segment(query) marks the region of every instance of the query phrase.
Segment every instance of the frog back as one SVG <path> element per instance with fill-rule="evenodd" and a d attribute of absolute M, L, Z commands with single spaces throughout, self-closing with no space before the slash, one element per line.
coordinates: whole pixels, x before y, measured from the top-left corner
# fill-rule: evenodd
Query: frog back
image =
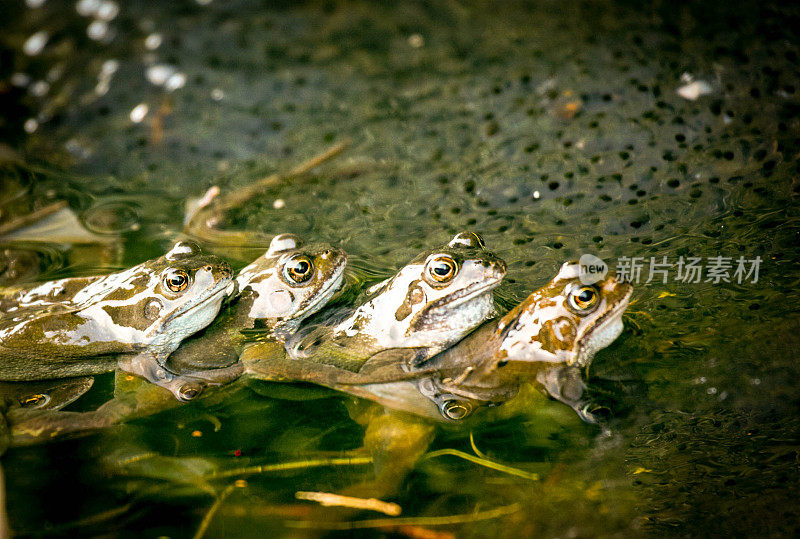
<path fill-rule="evenodd" d="M 32 309 L 39 309 L 43 307 L 54 305 L 62 305 L 72 301 L 77 293 L 84 289 L 89 285 L 103 278 L 102 275 L 93 276 L 68 278 L 40 283 L 35 283 L 21 286 L 5 287 L 0 287 L 0 315 L 4 316 Z"/>
<path fill-rule="evenodd" d="M 112 322 L 108 316 L 94 316 L 85 309 L 72 309 L 59 305 L 52 305 L 46 308 L 0 319 L 0 380 L 27 380 L 68 375 L 85 375 L 106 372 L 115 361 L 115 355 L 132 352 L 138 349 L 136 332 L 141 331 L 136 328 L 121 328 Z"/>

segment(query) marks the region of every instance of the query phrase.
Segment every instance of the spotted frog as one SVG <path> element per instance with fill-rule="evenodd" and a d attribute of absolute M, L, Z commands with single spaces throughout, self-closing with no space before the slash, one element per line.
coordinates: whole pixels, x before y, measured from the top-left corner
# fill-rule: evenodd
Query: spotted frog
<path fill-rule="evenodd" d="M 217 314 L 224 299 L 235 287 L 229 265 L 216 257 L 202 253 L 196 244 L 179 241 L 167 254 L 124 271 L 103 276 L 52 281 L 4 297 L 3 313 L 0 317 L 0 380 L 11 381 L 33 380 L 90 375 L 114 370 L 116 366 L 169 389 L 177 396 L 184 381 L 164 368 L 167 358 L 183 339 L 208 325 Z"/>
<path fill-rule="evenodd" d="M 166 365 L 174 372 L 200 371 L 199 376 L 209 379 L 215 368 L 224 368 L 236 363 L 247 338 L 241 330 L 254 329 L 268 329 L 276 341 L 282 342 L 292 334 L 303 320 L 323 307 L 342 285 L 347 258 L 345 252 L 324 244 L 306 246 L 300 238 L 292 234 L 282 234 L 274 237 L 267 252 L 240 271 L 235 278 L 238 292 L 212 324 L 187 340 L 170 357 Z"/>

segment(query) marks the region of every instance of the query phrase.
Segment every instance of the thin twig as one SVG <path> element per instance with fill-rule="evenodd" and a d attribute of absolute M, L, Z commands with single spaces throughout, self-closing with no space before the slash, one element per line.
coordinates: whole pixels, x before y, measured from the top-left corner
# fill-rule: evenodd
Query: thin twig
<path fill-rule="evenodd" d="M 381 512 L 390 516 L 398 516 L 402 511 L 401 507 L 395 503 L 382 501 L 375 498 L 366 499 L 323 492 L 297 491 L 295 495 L 297 499 L 317 502 L 326 507 L 335 506 L 376 511 Z"/>
<path fill-rule="evenodd" d="M 59 201 L 39 209 L 0 225 L 0 236 L 4 235 L 29 225 L 37 222 L 42 219 L 59 211 L 68 205 L 66 201 Z"/>
<path fill-rule="evenodd" d="M 267 188 L 288 180 L 305 174 L 315 167 L 337 155 L 351 143 L 348 139 L 305 161 L 294 168 L 288 173 L 284 174 L 278 173 L 272 174 L 254 182 L 236 191 L 217 196 L 206 205 L 196 210 L 184 226 L 184 233 L 210 244 L 240 246 L 267 243 L 267 238 L 260 234 L 255 234 L 244 231 L 230 231 L 217 229 L 216 226 L 226 212 L 241 205 Z"/>

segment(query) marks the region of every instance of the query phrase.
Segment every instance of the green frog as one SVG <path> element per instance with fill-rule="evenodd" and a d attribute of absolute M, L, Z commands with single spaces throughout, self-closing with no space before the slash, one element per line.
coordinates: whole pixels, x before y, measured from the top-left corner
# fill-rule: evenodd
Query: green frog
<path fill-rule="evenodd" d="M 271 355 L 255 345 L 245 351 L 245 357 L 256 360 L 249 366 L 253 375 L 291 379 L 293 370 L 307 376 L 324 378 L 327 367 L 357 373 L 369 359 L 375 362 L 395 362 L 397 353 L 411 363 L 421 362 L 453 344 L 495 313 L 492 290 L 499 285 L 506 272 L 506 265 L 499 257 L 485 250 L 483 241 L 475 232 L 458 233 L 446 246 L 421 253 L 392 277 L 368 289 L 367 299 L 352 311 L 297 332 L 286 341 L 287 360 L 281 356 L 268 361 L 269 367 L 261 360 Z"/>
<path fill-rule="evenodd" d="M 275 341 L 282 342 L 292 334 L 304 319 L 321 309 L 341 286 L 347 261 L 346 252 L 323 244 L 306 246 L 300 238 L 292 234 L 280 234 L 273 238 L 266 253 L 241 270 L 236 277 L 237 293 L 214 322 L 205 329 L 184 342 L 169 358 L 167 365 L 172 372 L 183 372 L 187 370 L 202 371 L 203 377 L 209 378 L 215 368 L 224 368 L 236 364 L 247 338 L 241 330 L 256 329 L 267 329 Z"/>
<path fill-rule="evenodd" d="M 181 398 L 181 388 L 188 382 L 165 369 L 166 360 L 184 338 L 204 328 L 215 318 L 226 296 L 232 293 L 235 287 L 230 265 L 214 256 L 204 254 L 195 243 L 179 242 L 165 255 L 117 273 L 101 276 L 53 281 L 17 291 L 2 298 L 3 313 L 0 323 L 0 380 L 21 381 L 91 375 L 111 371 L 117 366 L 172 391 L 176 397 Z"/>
<path fill-rule="evenodd" d="M 347 259 L 346 252 L 324 244 L 305 245 L 299 237 L 291 234 L 282 234 L 274 237 L 266 253 L 241 270 L 236 276 L 237 294 L 231 298 L 215 321 L 204 330 L 186 340 L 170 356 L 165 365 L 169 371 L 193 380 L 182 387 L 181 400 L 189 400 L 198 396 L 207 385 L 219 385 L 236 379 L 243 372 L 237 358 L 247 338 L 240 330 L 257 328 L 271 330 L 272 345 L 282 349 L 280 343 L 306 318 L 322 308 L 342 285 Z M 11 415 L 19 443 L 23 440 L 27 443 L 59 434 L 103 427 L 129 418 L 142 416 L 174 406 L 177 402 L 158 388 L 142 383 L 132 376 L 118 371 L 114 398 L 95 411 L 83 413 L 29 414 L 24 409 Z"/>
<path fill-rule="evenodd" d="M 339 373 L 337 382 L 328 386 L 384 403 L 390 407 L 437 419 L 456 420 L 464 418 L 479 406 L 496 405 L 509 400 L 516 395 L 522 380 L 535 380 L 549 395 L 573 408 L 584 421 L 597 421 L 588 409 L 590 403 L 583 398 L 585 387 L 580 372 L 589 366 L 595 353 L 611 344 L 623 331 L 622 315 L 627 307 L 632 291 L 630 283 L 618 281 L 611 272 L 597 283 L 583 284 L 580 279 L 580 266 L 576 263 L 565 263 L 555 278 L 502 317 L 485 324 L 456 345 L 420 364 L 384 364 L 373 367 L 368 363 L 363 370 L 371 379 L 367 384 L 346 372 Z"/>

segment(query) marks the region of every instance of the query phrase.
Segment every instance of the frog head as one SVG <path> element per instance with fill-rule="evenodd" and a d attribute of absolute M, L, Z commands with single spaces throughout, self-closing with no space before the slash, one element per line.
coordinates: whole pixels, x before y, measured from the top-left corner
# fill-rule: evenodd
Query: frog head
<path fill-rule="evenodd" d="M 291 331 L 304 319 L 317 311 L 327 303 L 342 283 L 347 257 L 345 252 L 327 245 L 305 245 L 299 237 L 291 234 L 282 234 L 274 237 L 267 252 L 240 271 L 236 279 L 238 287 L 240 309 L 252 328 L 254 320 L 264 320 L 269 327 L 283 331 Z"/>
<path fill-rule="evenodd" d="M 620 335 L 623 329 L 622 315 L 627 307 L 632 291 L 632 284 L 617 280 L 612 271 L 602 279 L 592 284 L 584 284 L 580 278 L 580 265 L 576 262 L 568 262 L 562 266 L 557 276 L 548 284 L 534 293 L 500 320 L 497 327 L 497 337 L 501 340 L 496 357 L 499 364 L 508 361 L 543 362 L 583 367 L 588 365 L 596 352 L 606 347 Z"/>
<path fill-rule="evenodd" d="M 492 290 L 499 285 L 506 272 L 506 265 L 499 257 L 485 250 L 482 240 L 476 233 L 458 233 L 446 246 L 421 253 L 399 271 L 396 275 L 380 284 L 373 292 L 372 298 L 357 309 L 334 329 L 334 339 L 344 337 L 359 338 L 373 351 L 396 348 L 418 348 L 426 350 L 425 357 L 432 355 L 456 342 L 484 321 L 493 315 L 494 309 Z"/>
<path fill-rule="evenodd" d="M 217 314 L 224 298 L 233 291 L 232 270 L 226 262 L 212 255 L 204 254 L 196 244 L 189 242 L 178 242 L 164 255 L 128 269 L 91 282 L 75 294 L 69 306 L 71 311 L 93 323 L 87 325 L 84 332 L 79 325 L 70 336 L 76 340 L 101 341 L 121 341 L 174 349 L 182 339 L 208 325 Z"/>

